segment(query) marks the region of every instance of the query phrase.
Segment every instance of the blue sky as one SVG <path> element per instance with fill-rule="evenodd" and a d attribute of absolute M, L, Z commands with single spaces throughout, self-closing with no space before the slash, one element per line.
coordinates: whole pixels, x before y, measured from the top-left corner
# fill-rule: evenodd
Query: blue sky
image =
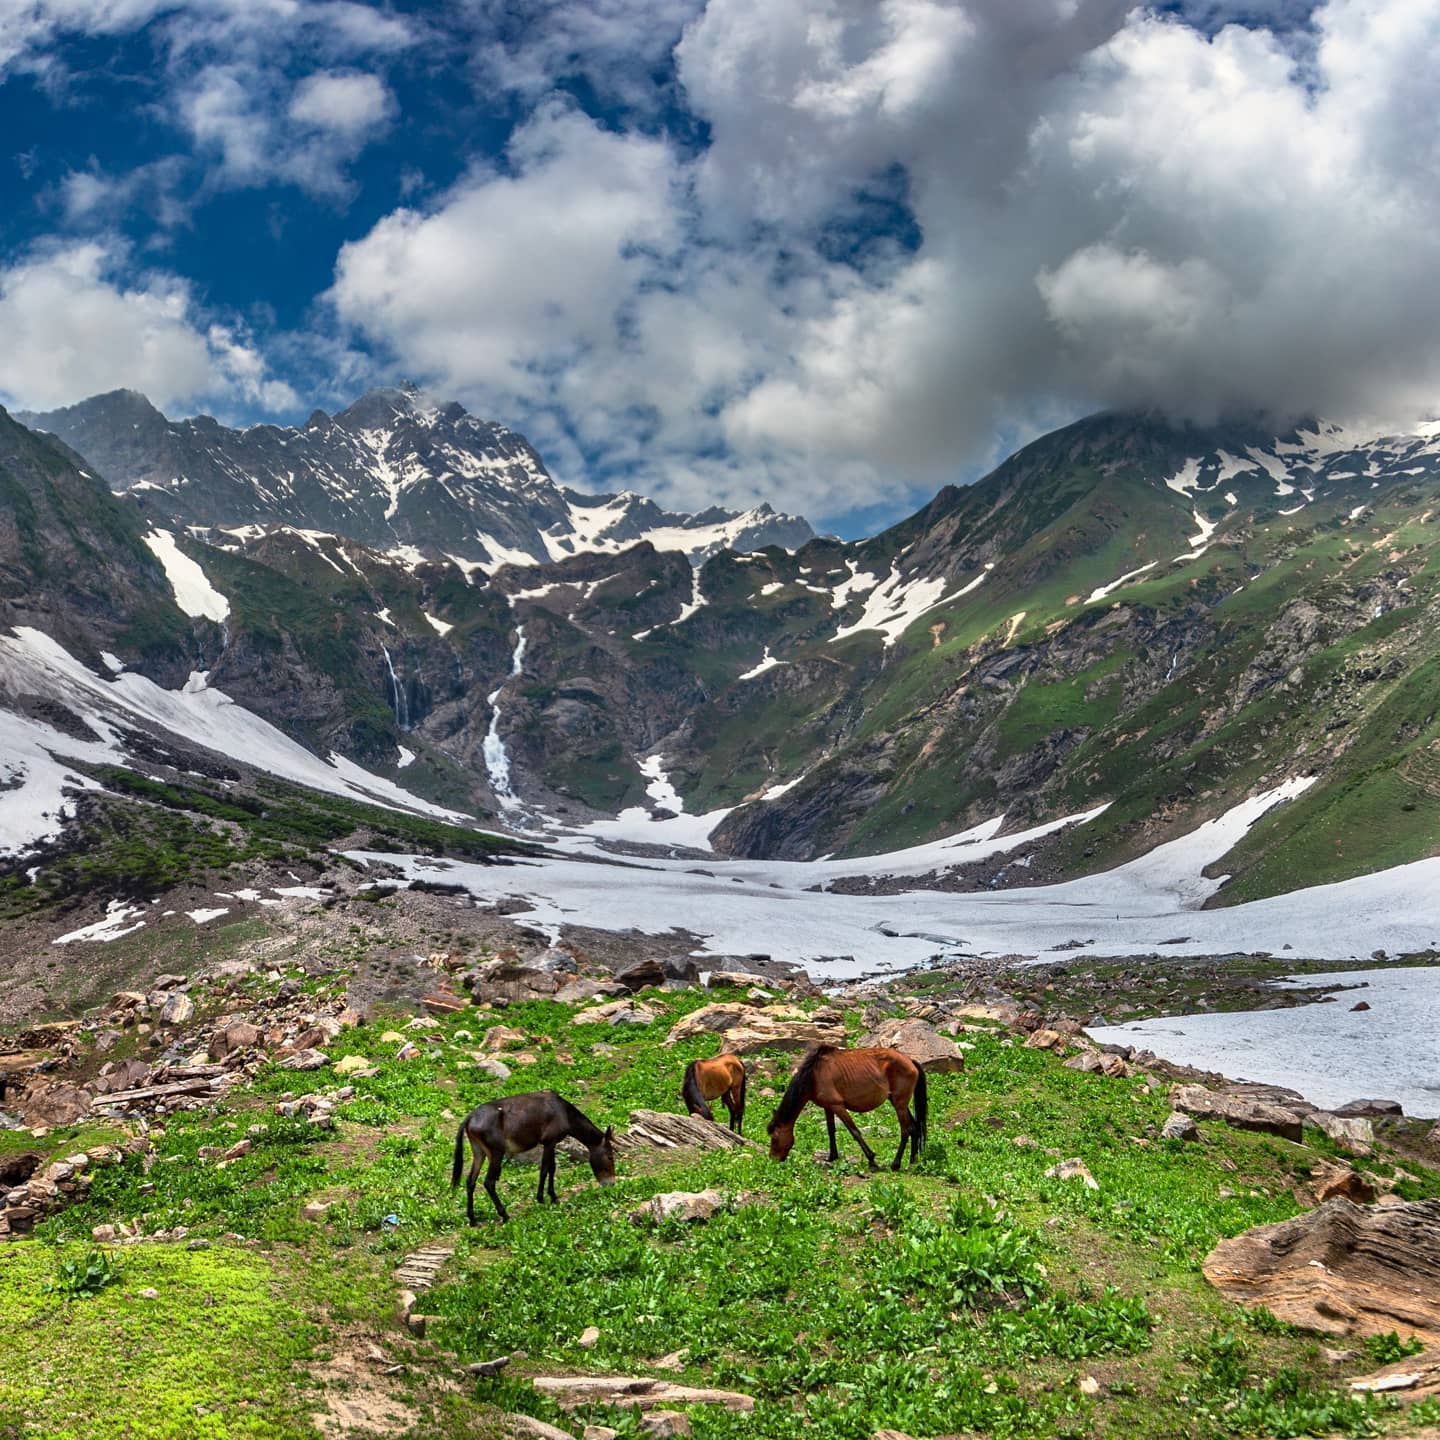
<path fill-rule="evenodd" d="M 45 409 L 123 384 L 146 392 L 169 413 L 292 421 L 404 376 L 526 432 L 561 479 L 590 488 L 634 487 L 686 508 L 767 500 L 850 535 L 903 515 L 945 482 L 972 480 L 1022 440 L 1097 406 L 1144 406 L 1203 421 L 1236 409 L 1394 419 L 1432 412 L 1436 386 L 1439 111 L 1431 69 L 1413 62 L 1440 42 L 1440 0 L 1180 0 L 1146 9 L 1122 0 L 486 0 L 371 5 L 344 0 L 0 0 L 0 402 Z"/>

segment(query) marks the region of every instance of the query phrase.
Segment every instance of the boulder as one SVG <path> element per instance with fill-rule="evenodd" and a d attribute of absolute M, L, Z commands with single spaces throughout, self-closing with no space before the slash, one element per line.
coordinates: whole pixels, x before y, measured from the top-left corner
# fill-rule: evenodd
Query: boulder
<path fill-rule="evenodd" d="M 328 1056 L 316 1049 L 304 1049 L 280 1062 L 280 1068 L 299 1071 L 312 1071 L 323 1067 L 329 1063 Z"/>
<path fill-rule="evenodd" d="M 1335 1198 L 1342 1198 L 1361 1205 L 1373 1203 L 1376 1197 L 1375 1187 L 1367 1178 L 1349 1167 L 1334 1165 L 1323 1165 L 1310 1177 L 1317 1201 L 1321 1204 Z"/>
<path fill-rule="evenodd" d="M 668 1047 L 684 1040 L 708 1033 L 723 1033 L 747 1023 L 757 1012 L 753 1005 L 731 1002 L 724 1002 L 703 1006 L 677 1022 L 671 1029 L 664 1043 Z"/>
<path fill-rule="evenodd" d="M 651 1024 L 656 1017 L 656 1012 L 641 1004 L 627 998 L 609 1002 L 583 1010 L 572 1017 L 571 1024 L 575 1025 L 604 1023 L 612 1025 L 621 1024 Z"/>
<path fill-rule="evenodd" d="M 640 1432 L 654 1440 L 674 1440 L 674 1437 L 683 1437 L 692 1435 L 692 1427 L 690 1419 L 684 1412 L 665 1409 L 659 1409 L 643 1414 L 640 1420 Z"/>
<path fill-rule="evenodd" d="M 1186 1141 L 1198 1141 L 1199 1136 L 1198 1128 L 1191 1116 L 1179 1111 L 1173 1111 L 1162 1126 L 1161 1133 L 1162 1138 Z"/>
<path fill-rule="evenodd" d="M 1352 1154 L 1364 1156 L 1372 1154 L 1375 1137 L 1372 1124 L 1368 1118 L 1353 1116 L 1348 1117 L 1329 1112 L 1315 1111 L 1307 1117 L 1309 1123 L 1320 1129 L 1342 1149 Z"/>
<path fill-rule="evenodd" d="M 1379 1334 L 1395 1331 L 1432 1345 L 1440 1343 L 1440 1199 L 1365 1208 L 1340 1197 L 1291 1220 L 1260 1226 L 1219 1244 L 1202 1264 L 1207 1280 L 1230 1299 L 1249 1306 L 1263 1305 L 1282 1320 L 1332 1336 Z"/>
<path fill-rule="evenodd" d="M 33 1128 L 40 1126 L 53 1127 L 75 1124 L 89 1115 L 92 1095 L 67 1082 L 37 1087 L 32 1085 L 21 1100 L 21 1112 L 26 1125 Z"/>
<path fill-rule="evenodd" d="M 176 991 L 170 993 L 164 1001 L 160 1011 L 159 1024 L 171 1026 L 185 1023 L 193 1017 L 195 1006 L 187 993 Z"/>
<path fill-rule="evenodd" d="M 1403 1115 L 1403 1105 L 1396 1100 L 1363 1098 L 1348 1102 L 1334 1109 L 1333 1114 L 1346 1118 L 1359 1117 L 1367 1118 L 1396 1117 Z"/>
<path fill-rule="evenodd" d="M 604 995 L 613 995 L 619 993 L 622 987 L 613 981 L 598 981 L 585 977 L 575 977 L 563 985 L 556 992 L 553 998 L 560 1003 L 575 1004 Z"/>
<path fill-rule="evenodd" d="M 643 988 L 662 985 L 667 977 L 664 967 L 657 959 L 646 959 L 634 963 L 616 972 L 614 980 L 626 990 L 634 994 Z"/>
<path fill-rule="evenodd" d="M 860 1047 L 879 1047 L 895 1049 L 912 1060 L 926 1073 L 945 1073 L 962 1071 L 965 1057 L 953 1041 L 942 1036 L 932 1025 L 921 1019 L 891 1019 L 883 1022 L 867 1033 L 856 1043 Z"/>
<path fill-rule="evenodd" d="M 505 1026 L 493 1026 L 485 1031 L 481 1039 L 482 1050 L 493 1052 L 523 1048 L 527 1038 L 524 1032 Z"/>
<path fill-rule="evenodd" d="M 670 1192 L 654 1195 L 642 1206 L 630 1214 L 631 1223 L 660 1222 L 668 1220 L 678 1220 L 686 1222 L 705 1222 L 724 1206 L 725 1196 L 719 1191 L 712 1188 L 699 1192 Z"/>
<path fill-rule="evenodd" d="M 805 1051 L 819 1044 L 845 1045 L 844 1025 L 827 1025 L 805 1020 L 781 1020 L 762 1012 L 752 1015 L 748 1023 L 726 1031 L 720 1052 L 744 1055 L 766 1050 L 775 1050 L 791 1052 Z"/>
<path fill-rule="evenodd" d="M 1063 1046 L 1065 1037 L 1056 1030 L 1048 1028 L 1042 1028 L 1033 1032 L 1025 1042 L 1026 1048 L 1047 1049 L 1052 1049 Z"/>
<path fill-rule="evenodd" d="M 215 1032 L 212 1036 L 207 1052 L 211 1061 L 219 1061 L 235 1051 L 258 1046 L 262 1037 L 261 1029 L 250 1022 L 236 1021 Z"/>
<path fill-rule="evenodd" d="M 548 973 L 574 975 L 577 970 L 577 963 L 574 956 L 569 951 L 559 947 L 551 946 L 530 961 L 530 968 Z"/>
<path fill-rule="evenodd" d="M 522 1413 L 512 1413 L 501 1417 L 499 1428 L 502 1434 L 515 1440 L 575 1440 L 571 1433 L 548 1423 Z"/>
<path fill-rule="evenodd" d="M 503 1081 L 508 1079 L 512 1073 L 509 1067 L 493 1057 L 477 1054 L 474 1058 L 475 1069 L 480 1072 L 498 1081 Z"/>
<path fill-rule="evenodd" d="M 334 1065 L 335 1074 L 346 1076 L 367 1077 L 378 1073 L 378 1069 L 368 1058 L 352 1053 L 345 1056 Z"/>
<path fill-rule="evenodd" d="M 507 1005 L 555 995 L 561 983 L 557 972 L 525 966 L 516 966 L 492 962 L 476 970 L 471 979 L 471 992 L 476 1004 Z"/>
<path fill-rule="evenodd" d="M 1170 1099 L 1173 1109 L 1201 1119 L 1222 1120 L 1237 1128 L 1273 1134 L 1298 1143 L 1302 1137 L 1302 1123 L 1299 1115 L 1278 1105 L 1233 1093 L 1211 1091 L 1200 1085 L 1176 1085 L 1172 1090 Z"/>
<path fill-rule="evenodd" d="M 1046 1177 L 1063 1181 L 1080 1180 L 1086 1188 L 1097 1191 L 1100 1187 L 1086 1165 L 1078 1158 L 1070 1158 L 1048 1168 L 1044 1173 Z"/>

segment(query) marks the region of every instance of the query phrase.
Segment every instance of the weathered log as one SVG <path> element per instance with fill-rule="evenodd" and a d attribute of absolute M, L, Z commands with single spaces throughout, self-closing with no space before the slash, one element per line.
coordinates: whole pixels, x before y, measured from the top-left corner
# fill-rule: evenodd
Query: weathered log
<path fill-rule="evenodd" d="M 616 1136 L 617 1149 L 628 1150 L 651 1148 L 665 1149 L 687 1147 L 703 1150 L 712 1150 L 748 1146 L 758 1148 L 754 1142 L 737 1135 L 718 1123 L 701 1117 L 643 1110 L 631 1111 L 629 1129 Z"/>
<path fill-rule="evenodd" d="M 696 1404 L 717 1405 L 731 1411 L 748 1412 L 754 1410 L 754 1399 L 748 1395 L 718 1389 L 691 1387 L 649 1377 L 543 1376 L 534 1378 L 533 1383 L 538 1391 L 553 1398 L 561 1408 L 569 1409 L 588 1404 L 604 1404 L 647 1410 Z"/>
<path fill-rule="evenodd" d="M 147 1100 L 183 1095 L 198 1095 L 211 1093 L 223 1077 L 218 1076 L 211 1078 L 201 1078 L 145 1087 L 95 1096 L 91 1102 L 92 1108 L 131 1104 Z"/>

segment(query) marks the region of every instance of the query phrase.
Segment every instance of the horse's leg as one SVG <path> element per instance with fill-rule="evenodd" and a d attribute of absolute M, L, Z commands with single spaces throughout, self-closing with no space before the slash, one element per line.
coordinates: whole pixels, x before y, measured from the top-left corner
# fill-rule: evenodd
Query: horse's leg
<path fill-rule="evenodd" d="M 893 1095 L 891 1101 L 896 1113 L 900 1129 L 900 1138 L 899 1147 L 890 1168 L 895 1172 L 900 1171 L 905 1150 L 912 1127 L 912 1122 L 908 1107 Z"/>
<path fill-rule="evenodd" d="M 479 1173 L 481 1151 L 471 1138 L 472 1160 L 469 1170 L 466 1183 L 467 1213 L 468 1224 L 472 1226 L 476 1223 L 474 1207 L 474 1193 Z"/>
<path fill-rule="evenodd" d="M 835 1115 L 833 1111 L 827 1109 L 825 1113 L 829 1143 L 829 1153 L 827 1157 L 827 1163 L 837 1163 L 840 1157 L 838 1149 L 835 1125 Z"/>
<path fill-rule="evenodd" d="M 498 1194 L 497 1183 L 501 1171 L 503 1156 L 498 1153 L 491 1153 L 486 1172 L 484 1187 L 490 1197 L 502 1223 L 508 1221 L 508 1212 Z"/>
<path fill-rule="evenodd" d="M 866 1158 L 869 1168 L 873 1170 L 878 1168 L 875 1156 L 863 1137 L 848 1109 L 838 1106 L 838 1113 L 840 1118 L 857 1142 Z"/>
<path fill-rule="evenodd" d="M 722 1099 L 728 1114 L 728 1129 L 732 1132 L 737 1131 L 737 1118 L 738 1108 L 735 1096 L 735 1087 L 732 1086 L 722 1093 Z"/>

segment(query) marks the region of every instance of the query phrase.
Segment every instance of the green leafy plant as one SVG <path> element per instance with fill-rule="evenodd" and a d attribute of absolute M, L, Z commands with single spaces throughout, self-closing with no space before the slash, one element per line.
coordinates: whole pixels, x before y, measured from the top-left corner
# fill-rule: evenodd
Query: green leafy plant
<path fill-rule="evenodd" d="M 107 1287 L 118 1282 L 121 1277 L 121 1267 L 110 1253 L 98 1248 L 91 1248 L 82 1259 L 66 1258 L 61 1261 L 56 1278 L 43 1287 L 44 1293 L 58 1294 L 68 1300 L 93 1298 Z"/>

